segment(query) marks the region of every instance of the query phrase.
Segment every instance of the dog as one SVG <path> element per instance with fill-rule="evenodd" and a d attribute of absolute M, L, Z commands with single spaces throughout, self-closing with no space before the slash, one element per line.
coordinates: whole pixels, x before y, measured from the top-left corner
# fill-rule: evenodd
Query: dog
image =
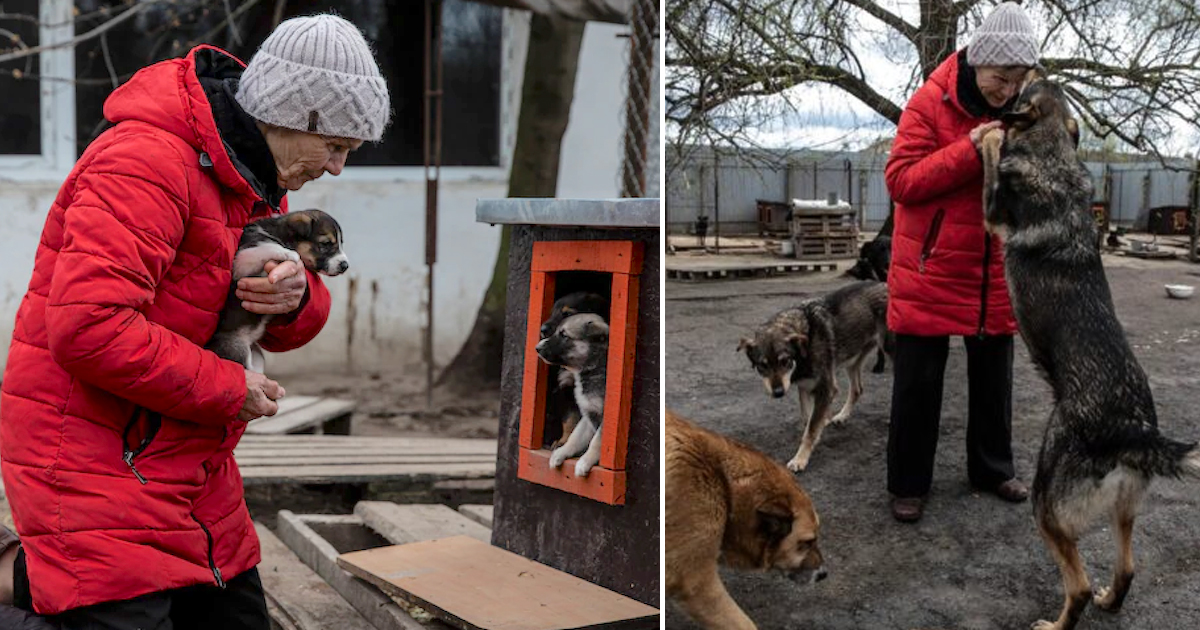
<path fill-rule="evenodd" d="M 603 418 L 609 327 L 598 314 L 574 314 L 562 320 L 552 335 L 539 341 L 535 348 L 541 359 L 548 364 L 560 366 L 573 377 L 575 399 L 581 417 L 563 444 L 551 450 L 550 467 L 560 468 L 567 458 L 579 455 L 575 469 L 576 477 L 586 477 L 593 466 L 599 461 Z"/>
<path fill-rule="evenodd" d="M 1056 621 L 1036 621 L 1034 630 L 1072 630 L 1090 600 L 1103 610 L 1117 612 L 1127 597 L 1133 577 L 1132 531 L 1139 504 L 1153 477 L 1200 476 L 1200 452 L 1195 445 L 1172 440 L 1160 434 L 1149 382 L 1129 345 L 1115 311 L 1096 242 L 1098 233 L 1090 209 L 1093 189 L 1089 173 L 1077 156 L 1078 130 L 1060 87 L 1032 70 L 1010 114 L 1003 117 L 1007 129 L 990 132 L 983 141 L 985 223 L 989 230 L 1005 238 L 1006 277 L 1018 326 L 1033 361 L 1052 388 L 1055 404 L 1044 432 L 1032 492 L 1035 519 L 1042 538 L 1062 573 L 1065 602 Z M 1092 593 L 1076 542 L 1088 525 L 1101 514 L 1111 516 L 1117 552 L 1111 585 Z"/>
<path fill-rule="evenodd" d="M 794 472 L 804 471 L 826 423 L 839 423 L 848 418 L 862 391 L 862 365 L 879 348 L 891 350 L 890 334 L 886 328 L 887 285 L 876 282 L 857 282 L 841 288 L 825 296 L 807 300 L 797 307 L 786 309 L 756 330 L 753 337 L 742 338 L 737 349 L 745 354 L 762 379 L 768 394 L 776 398 L 782 398 L 791 386 L 795 386 L 799 396 L 801 424 L 806 428 L 797 452 L 786 466 Z M 835 375 L 837 368 L 845 368 L 850 386 L 846 401 L 840 411 L 830 419 L 828 413 L 839 390 Z"/>
<path fill-rule="evenodd" d="M 320 210 L 313 209 L 293 212 L 257 221 L 244 228 L 234 260 L 231 288 L 221 314 L 216 331 L 205 347 L 223 358 L 242 364 L 248 370 L 262 372 L 261 355 L 255 351 L 257 342 L 261 339 L 272 316 L 252 313 L 246 310 L 235 293 L 238 281 L 245 277 L 265 277 L 265 265 L 269 262 L 295 261 L 314 272 L 336 277 L 349 268 L 348 258 L 342 250 L 343 239 L 341 227 L 331 216 Z"/>
<path fill-rule="evenodd" d="M 792 475 L 779 464 L 754 449 L 697 426 L 667 410 L 666 417 L 666 592 L 700 625 L 711 630 L 752 630 L 757 628 L 727 592 L 718 574 L 718 563 L 735 569 L 778 572 L 797 582 L 817 582 L 828 576 L 818 544 L 819 520 L 811 500 Z"/>
<path fill-rule="evenodd" d="M 845 275 L 861 280 L 873 280 L 886 283 L 891 255 L 891 236 L 880 234 L 873 239 L 863 244 L 860 249 L 860 254 L 854 265 L 846 271 Z"/>
<path fill-rule="evenodd" d="M 552 385 L 547 401 L 547 418 L 561 419 L 561 435 L 550 444 L 552 449 L 562 446 L 573 431 L 580 416 L 574 397 L 575 378 L 569 371 L 556 366 L 550 366 L 549 380 Z M 550 315 L 540 327 L 540 339 L 552 336 L 564 319 L 572 315 L 592 313 L 599 315 L 607 321 L 609 310 L 609 300 L 601 294 L 583 291 L 577 291 L 566 295 L 556 300 L 552 307 Z"/>

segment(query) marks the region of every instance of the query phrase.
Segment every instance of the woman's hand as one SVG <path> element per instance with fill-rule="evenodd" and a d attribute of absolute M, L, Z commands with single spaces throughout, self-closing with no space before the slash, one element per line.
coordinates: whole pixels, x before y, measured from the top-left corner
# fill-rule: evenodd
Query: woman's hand
<path fill-rule="evenodd" d="M 990 131 L 1001 127 L 1001 121 L 992 121 L 977 126 L 969 132 L 969 137 L 977 151 L 981 150 L 981 142 L 983 137 Z"/>
<path fill-rule="evenodd" d="M 297 309 L 300 305 L 307 288 L 307 275 L 301 263 L 291 261 L 277 262 L 271 261 L 265 265 L 266 278 L 243 278 L 239 280 L 235 294 L 242 302 L 243 308 L 253 313 L 265 315 L 275 315 L 289 313 Z"/>
<path fill-rule="evenodd" d="M 246 370 L 245 374 L 247 394 L 242 409 L 238 415 L 238 419 L 244 422 L 248 422 L 259 417 L 274 415 L 278 410 L 278 404 L 274 401 L 286 395 L 284 388 L 274 381 L 259 373 Z"/>

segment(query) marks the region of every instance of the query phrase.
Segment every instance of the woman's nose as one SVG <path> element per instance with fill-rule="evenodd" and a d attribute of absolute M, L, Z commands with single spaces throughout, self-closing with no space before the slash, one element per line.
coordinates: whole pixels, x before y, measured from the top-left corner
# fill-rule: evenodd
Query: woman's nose
<path fill-rule="evenodd" d="M 324 169 L 331 174 L 335 176 L 339 175 L 342 171 L 344 167 L 346 159 L 346 153 L 337 152 L 332 154 L 330 158 L 325 165 Z"/>

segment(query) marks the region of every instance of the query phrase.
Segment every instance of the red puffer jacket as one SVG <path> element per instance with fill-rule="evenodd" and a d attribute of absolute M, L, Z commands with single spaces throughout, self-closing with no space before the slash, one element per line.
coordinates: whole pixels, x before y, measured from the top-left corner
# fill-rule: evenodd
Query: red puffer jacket
<path fill-rule="evenodd" d="M 889 277 L 888 327 L 896 333 L 931 336 L 989 334 L 1013 334 L 1016 330 L 1005 279 L 1001 241 L 984 231 L 982 211 L 982 171 L 980 158 L 968 136 L 972 128 L 990 119 L 973 117 L 960 103 L 957 87 L 959 60 L 957 52 L 940 65 L 911 99 L 903 112 L 885 171 L 887 187 L 895 205 L 891 263 Z"/>
<path fill-rule="evenodd" d="M 183 57 L 144 68 L 109 97 L 103 113 L 116 124 L 93 142 L 79 160 L 52 204 L 36 255 L 32 280 L 17 315 L 0 396 L 0 459 L 14 521 L 25 548 L 35 610 L 44 614 L 200 583 L 214 584 L 250 569 L 259 562 L 259 545 L 244 501 L 241 476 L 230 454 L 246 427 L 236 419 L 245 397 L 244 368 L 201 348 L 214 331 L 231 282 L 231 263 L 243 226 L 274 211 L 242 177 L 225 150 L 196 70 L 220 64 L 236 73 L 245 65 L 220 50 L 202 45 Z M 310 272 L 308 296 L 299 312 L 274 321 L 262 343 L 267 350 L 284 351 L 304 344 L 319 332 L 328 315 L 330 296 L 318 277 Z M 127 450 L 134 455 L 132 465 L 122 459 Z"/>

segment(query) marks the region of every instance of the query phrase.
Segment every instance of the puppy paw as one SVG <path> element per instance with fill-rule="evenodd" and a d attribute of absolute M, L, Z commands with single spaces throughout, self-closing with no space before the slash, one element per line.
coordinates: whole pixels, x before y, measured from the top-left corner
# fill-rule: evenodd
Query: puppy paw
<path fill-rule="evenodd" d="M 575 468 L 575 475 L 578 477 L 586 477 L 589 473 L 592 465 L 582 459 L 577 461 Z"/>
<path fill-rule="evenodd" d="M 1122 604 L 1117 602 L 1116 592 L 1108 587 L 1101 587 L 1094 592 L 1093 599 L 1093 603 L 1102 610 L 1114 613 L 1119 611 Z"/>
<path fill-rule="evenodd" d="M 843 422 L 848 419 L 850 414 L 848 412 L 844 413 L 839 412 L 830 419 L 828 423 L 831 425 L 841 424 Z"/>
<path fill-rule="evenodd" d="M 1060 629 L 1057 623 L 1053 623 L 1045 620 L 1038 620 L 1031 625 L 1031 630 L 1060 630 Z"/>
<path fill-rule="evenodd" d="M 793 472 L 803 472 L 807 467 L 809 459 L 809 455 L 804 455 L 803 457 L 799 456 L 795 457 L 787 463 L 787 468 Z"/>
<path fill-rule="evenodd" d="M 567 458 L 567 454 L 564 448 L 559 447 L 554 449 L 551 455 L 549 463 L 552 468 L 560 468 Z"/>

